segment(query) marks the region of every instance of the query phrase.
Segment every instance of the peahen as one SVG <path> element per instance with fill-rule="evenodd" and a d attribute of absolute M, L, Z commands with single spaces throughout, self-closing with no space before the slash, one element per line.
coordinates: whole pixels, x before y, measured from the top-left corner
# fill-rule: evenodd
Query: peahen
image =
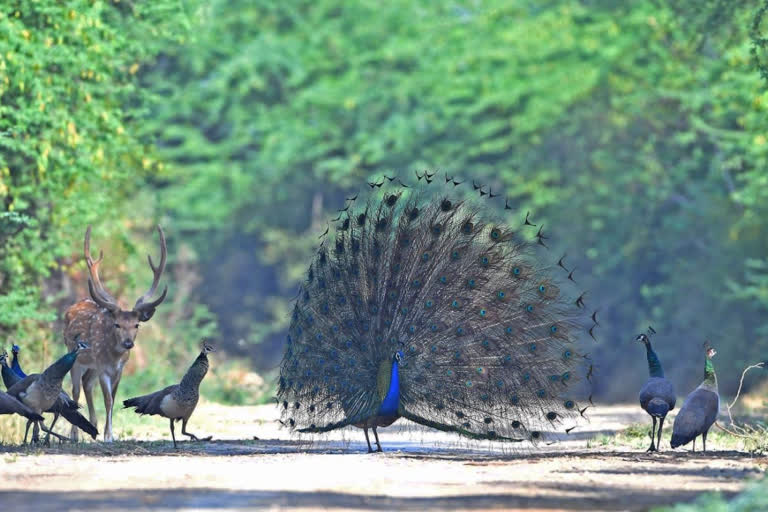
<path fill-rule="evenodd" d="M 59 394 L 59 398 L 47 409 L 44 412 L 54 413 L 54 418 L 51 428 L 52 429 L 60 415 L 71 424 L 82 430 L 94 439 L 98 434 L 97 428 L 86 418 L 79 411 L 79 405 L 62 389 Z M 15 384 L 27 376 L 22 370 L 18 361 L 18 354 L 20 350 L 17 345 L 13 345 L 14 360 L 16 364 L 16 371 L 12 366 L 8 366 L 5 354 L 0 355 L 0 371 L 2 374 L 2 379 L 6 388 L 10 388 Z M 37 423 L 32 437 L 37 438 Z"/>
<path fill-rule="evenodd" d="M 711 359 L 717 352 L 705 342 L 705 356 L 704 379 L 700 385 L 686 397 L 684 404 L 675 418 L 673 426 L 673 433 L 670 444 L 673 449 L 693 441 L 693 450 L 695 453 L 695 440 L 700 434 L 703 444 L 703 451 L 706 451 L 706 439 L 709 430 L 716 420 L 719 412 L 720 402 L 717 380 Z"/>
<path fill-rule="evenodd" d="M 355 195 L 337 217 L 335 237 L 328 235 L 310 264 L 294 306 L 279 378 L 277 398 L 281 412 L 281 423 L 299 433 L 322 433 L 352 425 L 364 429 L 368 450 L 373 452 L 367 430 L 372 428 L 378 451 L 382 451 L 376 428 L 388 426 L 401 417 L 425 426 L 477 439 L 509 441 L 538 441 L 548 431 L 584 413 L 575 400 L 585 389 L 581 378 L 587 357 L 580 354 L 575 345 L 582 322 L 583 294 L 575 301 L 567 298 L 555 273 L 573 278 L 573 269 L 567 270 L 562 257 L 556 265 L 547 263 L 540 251 L 546 251 L 548 236 L 527 217 L 517 233 L 492 214 L 493 191 L 472 182 L 479 201 L 456 195 L 462 182 L 446 175 L 445 194 L 433 194 L 436 185 L 407 184 L 398 178 L 387 176 L 368 185 L 375 191 L 363 206 L 354 210 Z M 421 183 L 434 181 L 434 173 L 416 174 Z M 594 313 L 590 335 L 598 323 Z"/>
<path fill-rule="evenodd" d="M 651 434 L 651 445 L 647 451 L 658 451 L 660 446 L 663 424 L 668 412 L 674 409 L 676 397 L 673 385 L 665 376 L 660 360 L 651 346 L 650 340 L 646 334 L 641 334 L 636 337 L 636 341 L 641 342 L 645 345 L 649 372 L 649 378 L 639 393 L 640 406 L 652 417 L 653 422 Z M 655 434 L 658 419 L 658 435 Z"/>
<path fill-rule="evenodd" d="M 203 441 L 210 440 L 211 436 L 204 438 L 199 438 L 194 434 L 187 432 L 187 424 L 199 401 L 199 387 L 209 368 L 208 354 L 216 350 L 211 344 L 204 341 L 201 344 L 201 351 L 182 379 L 179 384 L 169 386 L 159 391 L 150 394 L 123 400 L 124 408 L 135 408 L 136 413 L 142 415 L 158 415 L 169 419 L 174 449 L 177 448 L 174 427 L 174 421 L 182 420 L 182 434 L 187 436 L 196 441 Z"/>
<path fill-rule="evenodd" d="M 47 368 L 40 374 L 29 375 L 12 385 L 8 390 L 8 394 L 13 396 L 38 414 L 50 410 L 61 399 L 62 381 L 71 368 L 80 352 L 89 348 L 86 343 L 79 341 L 73 350 L 61 357 Z M 56 415 L 50 429 L 46 428 L 41 420 L 29 419 L 25 435 L 25 441 L 31 423 L 38 424 L 47 433 L 46 444 L 48 444 L 49 436 L 53 435 L 62 440 L 67 439 L 55 433 L 52 429 L 58 416 Z"/>

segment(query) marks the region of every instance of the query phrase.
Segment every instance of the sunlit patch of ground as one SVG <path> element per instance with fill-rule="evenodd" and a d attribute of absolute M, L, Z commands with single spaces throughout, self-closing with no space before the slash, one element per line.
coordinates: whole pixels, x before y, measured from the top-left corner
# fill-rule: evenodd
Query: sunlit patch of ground
<path fill-rule="evenodd" d="M 656 505 L 688 501 L 707 491 L 737 492 L 751 479 L 761 475 L 767 459 L 746 452 L 736 441 L 714 437 L 706 454 L 668 449 L 670 427 L 665 436 L 666 452 L 646 455 L 648 440 L 640 426 L 626 430 L 626 426 L 645 422 L 646 416 L 635 406 L 596 407 L 589 422 L 553 443 L 535 448 L 465 441 L 448 434 L 421 429 L 402 421 L 379 431 L 385 454 L 367 454 L 362 431 L 352 429 L 309 440 L 292 437 L 276 423 L 277 411 L 273 406 L 229 407 L 202 403 L 190 422 L 190 431 L 202 436 L 214 435 L 213 442 L 181 442 L 177 451 L 171 446 L 167 420 L 154 417 L 140 418 L 126 411 L 115 412 L 117 443 L 54 444 L 50 448 L 0 447 L 3 477 L 0 481 L 3 506 L 9 510 L 134 510 L 182 508 L 209 510 L 259 508 L 413 510 L 457 508 L 475 510 L 518 508 L 541 510 L 643 510 Z"/>

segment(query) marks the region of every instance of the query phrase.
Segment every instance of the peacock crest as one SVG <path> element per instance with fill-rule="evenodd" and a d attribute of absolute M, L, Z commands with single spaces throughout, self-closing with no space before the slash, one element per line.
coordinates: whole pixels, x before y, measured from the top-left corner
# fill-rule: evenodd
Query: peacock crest
<path fill-rule="evenodd" d="M 433 174 L 423 173 L 416 184 L 388 177 L 369 183 L 372 195 L 361 205 L 352 197 L 310 264 L 293 310 L 280 375 L 277 397 L 285 426 L 300 432 L 323 432 L 350 425 L 362 425 L 381 414 L 382 404 L 390 401 L 393 379 L 397 378 L 397 415 L 424 425 L 478 439 L 536 441 L 581 413 L 576 397 L 584 395 L 586 360 L 575 343 L 585 331 L 583 294 L 575 301 L 562 291 L 568 283 L 562 257 L 556 266 L 545 248 L 546 234 L 526 217 L 517 231 L 493 214 L 489 205 L 492 191 L 474 185 L 481 193 L 478 201 L 461 195 L 460 182 L 446 176 L 446 187 L 440 187 Z M 593 314 L 590 335 L 598 322 Z"/>

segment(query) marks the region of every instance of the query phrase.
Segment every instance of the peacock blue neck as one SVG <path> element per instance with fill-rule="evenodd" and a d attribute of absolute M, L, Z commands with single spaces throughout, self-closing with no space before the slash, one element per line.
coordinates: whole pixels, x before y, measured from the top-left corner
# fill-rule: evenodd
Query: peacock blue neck
<path fill-rule="evenodd" d="M 27 376 L 22 369 L 18 360 L 18 354 L 14 351 L 12 354 L 12 362 L 11 367 L 15 374 L 22 378 Z"/>
<path fill-rule="evenodd" d="M 398 414 L 400 393 L 399 380 L 399 364 L 397 360 L 393 360 L 391 368 L 391 373 L 389 387 L 386 395 L 382 402 L 378 412 L 379 416 L 394 416 Z"/>
<path fill-rule="evenodd" d="M 650 377 L 655 377 L 664 378 L 664 372 L 660 361 L 654 350 L 652 348 L 649 341 L 646 343 L 647 357 L 648 365 Z"/>

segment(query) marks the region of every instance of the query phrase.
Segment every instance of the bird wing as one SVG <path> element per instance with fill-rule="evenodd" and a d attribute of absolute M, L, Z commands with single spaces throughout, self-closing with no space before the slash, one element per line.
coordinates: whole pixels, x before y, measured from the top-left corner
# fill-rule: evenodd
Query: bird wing
<path fill-rule="evenodd" d="M 16 413 L 35 421 L 41 421 L 43 418 L 13 396 L 7 393 L 0 391 L 0 414 L 11 414 Z"/>
<path fill-rule="evenodd" d="M 36 382 L 40 375 L 38 374 L 31 374 L 15 383 L 12 387 L 8 389 L 8 394 L 16 398 L 18 398 L 23 393 L 35 382 Z"/>
<path fill-rule="evenodd" d="M 125 408 L 134 407 L 136 413 L 140 414 L 159 415 L 163 415 L 160 405 L 164 397 L 172 393 L 178 386 L 178 384 L 167 387 L 159 391 L 149 394 L 128 399 L 123 402 Z"/>

